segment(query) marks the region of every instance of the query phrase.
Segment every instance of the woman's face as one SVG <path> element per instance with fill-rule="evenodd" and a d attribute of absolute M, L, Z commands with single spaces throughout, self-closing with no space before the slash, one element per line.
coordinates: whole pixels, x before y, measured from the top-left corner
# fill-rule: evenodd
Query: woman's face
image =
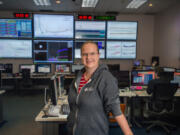
<path fill-rule="evenodd" d="M 96 45 L 92 43 L 88 43 L 84 45 L 83 46 L 81 50 L 81 58 L 83 65 L 84 63 L 85 68 L 90 69 L 96 69 L 98 67 L 99 63 L 99 55 L 100 55 L 98 51 L 98 49 Z"/>

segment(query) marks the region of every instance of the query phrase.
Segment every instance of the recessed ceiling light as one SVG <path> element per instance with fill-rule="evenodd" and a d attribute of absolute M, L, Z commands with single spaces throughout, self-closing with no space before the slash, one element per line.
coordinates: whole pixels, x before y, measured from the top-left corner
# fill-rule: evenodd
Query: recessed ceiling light
<path fill-rule="evenodd" d="M 82 7 L 96 7 L 96 6 L 98 2 L 98 0 L 83 0 L 82 3 Z"/>
<path fill-rule="evenodd" d="M 146 0 L 132 0 L 127 6 L 126 8 L 133 8 L 137 9 L 138 8 L 146 2 L 148 1 Z"/>
<path fill-rule="evenodd" d="M 0 1 L 0 5 L 4 4 L 2 3 L 4 2 Z"/>
<path fill-rule="evenodd" d="M 154 5 L 151 3 L 149 3 L 149 7 L 152 7 Z"/>
<path fill-rule="evenodd" d="M 33 0 L 36 6 L 50 6 L 51 5 L 50 0 Z"/>
<path fill-rule="evenodd" d="M 60 4 L 62 2 L 60 0 L 56 0 L 56 4 Z"/>

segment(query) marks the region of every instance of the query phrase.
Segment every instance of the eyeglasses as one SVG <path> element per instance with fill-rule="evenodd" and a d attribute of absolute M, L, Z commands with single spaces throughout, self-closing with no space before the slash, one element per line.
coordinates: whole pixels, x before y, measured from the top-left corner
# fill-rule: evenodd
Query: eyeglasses
<path fill-rule="evenodd" d="M 84 57 L 87 57 L 89 55 L 90 56 L 94 56 L 98 54 L 98 53 L 93 52 L 91 53 L 84 53 L 80 54 Z"/>

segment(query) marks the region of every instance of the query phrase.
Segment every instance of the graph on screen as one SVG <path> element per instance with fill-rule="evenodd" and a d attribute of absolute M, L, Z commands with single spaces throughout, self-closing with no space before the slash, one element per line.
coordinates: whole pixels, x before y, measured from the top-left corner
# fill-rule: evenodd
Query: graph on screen
<path fill-rule="evenodd" d="M 34 43 L 34 62 L 41 63 L 72 63 L 73 61 L 73 41 L 71 40 L 35 40 Z"/>
<path fill-rule="evenodd" d="M 0 39 L 0 58 L 32 58 L 32 41 L 30 40 L 25 40 L 9 39 Z"/>
<path fill-rule="evenodd" d="M 39 14 L 35 14 L 34 17 L 34 36 L 37 37 L 43 37 L 60 38 L 73 38 L 74 34 L 73 35 L 74 29 L 74 17 L 71 15 L 51 15 Z"/>
<path fill-rule="evenodd" d="M 137 22 L 128 22 L 112 21 L 108 21 L 107 24 L 107 39 L 112 39 L 127 40 L 136 40 L 137 36 Z"/>
<path fill-rule="evenodd" d="M 75 24 L 75 38 L 78 39 L 105 39 L 105 21 L 76 21 Z"/>
<path fill-rule="evenodd" d="M 134 41 L 107 41 L 106 50 L 106 57 L 110 59 L 120 59 L 118 58 L 127 59 L 132 59 L 136 58 L 136 42 Z"/>

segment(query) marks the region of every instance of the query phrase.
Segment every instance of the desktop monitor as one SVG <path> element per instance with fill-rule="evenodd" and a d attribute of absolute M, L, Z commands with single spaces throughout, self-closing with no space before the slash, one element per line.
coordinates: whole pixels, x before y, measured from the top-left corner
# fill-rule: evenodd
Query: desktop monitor
<path fill-rule="evenodd" d="M 134 61 L 133 62 L 133 67 L 139 67 L 141 62 L 139 61 L 141 60 L 136 60 Z"/>
<path fill-rule="evenodd" d="M 175 72 L 177 70 L 175 68 L 169 67 L 163 67 L 164 72 Z"/>
<path fill-rule="evenodd" d="M 170 82 L 177 83 L 178 83 L 179 89 L 180 87 L 180 72 L 174 72 L 174 79 Z"/>
<path fill-rule="evenodd" d="M 13 64 L 7 63 L 9 64 L 4 64 L 4 70 L 1 72 L 6 73 L 12 74 L 13 72 Z"/>
<path fill-rule="evenodd" d="M 75 58 L 81 58 L 81 47 L 84 42 L 86 42 L 86 40 L 76 40 L 75 43 Z M 100 41 L 94 40 L 92 41 L 94 42 L 98 45 L 100 56 L 100 58 L 105 58 L 105 41 L 102 41 L 98 40 Z"/>
<path fill-rule="evenodd" d="M 120 71 L 120 64 L 109 64 L 107 65 L 109 70 L 110 71 Z"/>
<path fill-rule="evenodd" d="M 0 70 L 4 70 L 4 64 L 0 64 Z"/>
<path fill-rule="evenodd" d="M 56 64 L 56 72 L 59 73 L 70 73 L 70 65 L 62 64 Z"/>
<path fill-rule="evenodd" d="M 77 64 L 73 64 L 71 67 L 71 71 L 72 73 L 76 73 L 81 70 L 84 66 L 84 65 Z"/>
<path fill-rule="evenodd" d="M 35 71 L 35 65 L 33 64 L 22 64 L 20 65 L 19 66 L 19 72 L 22 73 L 22 70 L 25 69 L 29 69 L 30 71 L 30 73 L 34 73 Z"/>
<path fill-rule="evenodd" d="M 34 62 L 37 63 L 73 63 L 73 40 L 34 40 L 34 51 L 33 49 L 34 57 Z"/>
<path fill-rule="evenodd" d="M 58 97 L 58 88 L 56 78 L 55 76 L 52 76 L 49 84 L 50 93 L 50 97 L 52 105 L 57 105 Z"/>
<path fill-rule="evenodd" d="M 61 15 L 43 14 L 34 14 L 34 33 L 34 37 L 37 38 L 73 38 L 74 36 L 74 16 L 72 15 Z"/>
<path fill-rule="evenodd" d="M 155 72 L 154 71 L 140 70 L 133 70 L 131 73 L 131 85 L 134 86 L 147 86 L 150 80 L 155 79 Z"/>
<path fill-rule="evenodd" d="M 36 73 L 45 73 L 46 74 L 51 73 L 51 64 L 36 64 Z"/>

